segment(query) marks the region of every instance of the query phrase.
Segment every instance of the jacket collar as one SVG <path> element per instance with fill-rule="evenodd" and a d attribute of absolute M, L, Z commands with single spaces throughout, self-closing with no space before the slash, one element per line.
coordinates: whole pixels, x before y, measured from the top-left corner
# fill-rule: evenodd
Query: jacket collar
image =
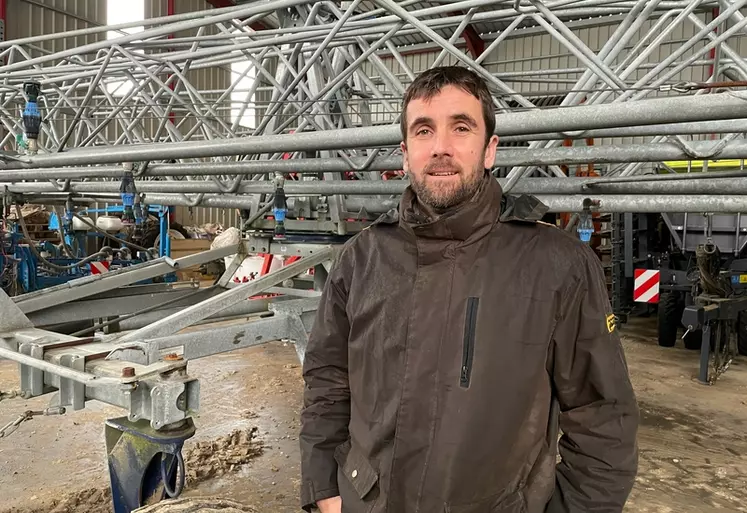
<path fill-rule="evenodd" d="M 486 235 L 498 221 L 501 210 L 502 190 L 500 184 L 491 175 L 486 173 L 480 188 L 476 194 L 469 200 L 440 214 L 427 213 L 420 204 L 411 186 L 406 188 L 401 198 L 399 212 L 399 225 L 419 238 L 463 241 L 479 239 Z"/>

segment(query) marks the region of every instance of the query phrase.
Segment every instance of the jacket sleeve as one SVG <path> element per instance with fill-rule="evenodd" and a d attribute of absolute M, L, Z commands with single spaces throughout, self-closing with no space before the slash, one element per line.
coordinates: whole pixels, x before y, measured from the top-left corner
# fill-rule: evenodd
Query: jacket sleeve
<path fill-rule="evenodd" d="M 350 395 L 348 377 L 348 345 L 349 323 L 346 312 L 347 294 L 343 277 L 344 253 L 342 252 L 330 273 L 324 288 L 304 356 L 303 366 L 304 390 L 304 405 L 301 415 L 300 447 L 301 451 L 301 507 L 307 511 L 316 508 L 316 501 L 339 495 L 337 485 L 337 466 L 334 456 L 335 448 L 347 440 L 350 415 Z"/>
<path fill-rule="evenodd" d="M 592 511 L 599 513 L 621 512 L 633 486 L 638 464 L 637 435 L 639 412 L 610 303 L 601 263 L 596 255 L 587 247 L 583 247 L 575 276 L 565 289 L 561 314 L 555 329 L 552 377 L 559 408 L 559 426 L 563 435 L 559 441 L 560 462 L 556 469 L 556 489 L 545 512 L 550 513 L 578 513 Z"/>

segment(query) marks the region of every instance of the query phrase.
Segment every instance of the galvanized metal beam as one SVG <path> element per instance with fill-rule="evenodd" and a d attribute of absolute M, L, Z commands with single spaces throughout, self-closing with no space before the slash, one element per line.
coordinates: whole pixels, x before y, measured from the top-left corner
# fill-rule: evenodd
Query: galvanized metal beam
<path fill-rule="evenodd" d="M 178 313 L 165 318 L 150 325 L 122 336 L 118 341 L 122 342 L 137 341 L 145 339 L 170 335 L 247 298 L 256 295 L 325 261 L 333 259 L 338 249 L 334 247 L 330 247 L 323 250 L 257 279 L 237 286 L 221 294 L 185 309 Z"/>
<path fill-rule="evenodd" d="M 197 253 L 173 260 L 174 266 L 162 260 L 146 265 L 138 265 L 118 271 L 96 275 L 92 275 L 71 281 L 59 286 L 15 297 L 16 304 L 21 311 L 26 314 L 87 297 L 120 287 L 173 272 L 180 268 L 187 268 L 225 257 L 237 252 L 237 247 L 225 247 Z"/>

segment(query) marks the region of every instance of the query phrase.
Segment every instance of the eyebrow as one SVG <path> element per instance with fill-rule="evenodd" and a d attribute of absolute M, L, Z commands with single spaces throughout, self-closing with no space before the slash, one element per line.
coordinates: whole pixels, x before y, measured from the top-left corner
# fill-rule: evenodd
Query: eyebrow
<path fill-rule="evenodd" d="M 452 120 L 459 121 L 463 121 L 465 122 L 474 128 L 478 127 L 477 121 L 473 118 L 467 114 L 461 113 L 462 114 L 458 114 L 451 116 Z"/>
<path fill-rule="evenodd" d="M 472 117 L 465 113 L 461 113 L 450 116 L 453 121 L 461 121 L 465 122 L 474 128 L 478 128 L 477 121 Z M 415 119 L 410 125 L 410 130 L 414 129 L 414 127 L 424 124 L 434 124 L 434 120 L 429 117 L 422 116 Z"/>
<path fill-rule="evenodd" d="M 434 124 L 433 118 L 427 117 L 422 116 L 417 118 L 410 124 L 409 130 L 413 130 L 416 126 L 424 124 L 430 124 L 430 125 Z"/>

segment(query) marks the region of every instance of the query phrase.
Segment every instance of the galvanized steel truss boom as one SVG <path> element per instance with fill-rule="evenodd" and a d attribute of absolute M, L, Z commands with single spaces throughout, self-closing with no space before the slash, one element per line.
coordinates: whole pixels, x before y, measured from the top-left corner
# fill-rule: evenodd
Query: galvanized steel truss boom
<path fill-rule="evenodd" d="M 173 205 L 239 207 L 257 215 L 268 200 L 273 174 L 292 172 L 299 178 L 288 194 L 325 196 L 332 225 L 346 218 L 365 218 L 391 204 L 390 190 L 381 191 L 383 172 L 401 170 L 399 123 L 401 96 L 418 70 L 410 69 L 405 55 L 414 49 L 439 51 L 433 65 L 449 62 L 472 67 L 488 81 L 495 93 L 500 138 L 517 146 L 499 151 L 495 166 L 509 169 L 504 188 L 541 193 L 551 185 L 520 179 L 535 176 L 566 177 L 564 166 L 586 163 L 605 164 L 605 174 L 628 176 L 652 169 L 647 163 L 669 160 L 742 159 L 747 153 L 742 133 L 747 130 L 747 95 L 728 85 L 747 80 L 747 62 L 737 49 L 747 25 L 746 0 L 516 1 L 471 0 L 445 3 L 382 0 L 338 2 L 275 0 L 150 19 L 141 22 L 33 37 L 0 43 L 0 116 L 0 185 L 35 202 L 75 195 L 101 200 L 116 192 L 124 161 L 134 164 L 143 200 Z M 538 34 L 549 35 L 578 66 L 526 71 L 503 71 L 496 59 L 505 44 Z M 16 137 L 22 134 L 23 82 L 40 80 L 43 91 L 40 105 L 45 119 L 37 155 L 14 151 Z M 690 193 L 700 195 L 682 202 L 675 193 L 666 197 L 692 211 L 721 211 L 741 205 L 741 197 L 728 204 L 706 198 L 696 184 Z M 632 184 L 610 209 L 631 211 L 650 210 L 652 199 Z M 47 52 L 45 43 L 78 35 L 99 36 L 98 41 L 62 51 Z M 610 37 L 595 47 L 577 35 L 582 28 L 613 25 Z M 581 210 L 581 197 L 546 198 L 552 209 Z M 602 143 L 594 146 L 564 145 L 564 141 L 593 138 Z M 221 89 L 206 88 L 202 76 L 220 76 Z M 473 40 L 478 27 L 484 48 L 461 44 L 463 38 Z M 558 98 L 553 107 L 538 107 L 548 95 Z M 701 80 L 693 82 L 693 69 L 705 70 Z M 593 191 L 599 198 L 611 190 L 600 186 Z M 120 31 L 113 39 L 104 39 L 109 30 Z M 670 205 L 659 198 L 656 209 Z M 641 136 L 633 143 L 620 139 Z M 138 24 L 143 31 L 127 32 Z"/>

